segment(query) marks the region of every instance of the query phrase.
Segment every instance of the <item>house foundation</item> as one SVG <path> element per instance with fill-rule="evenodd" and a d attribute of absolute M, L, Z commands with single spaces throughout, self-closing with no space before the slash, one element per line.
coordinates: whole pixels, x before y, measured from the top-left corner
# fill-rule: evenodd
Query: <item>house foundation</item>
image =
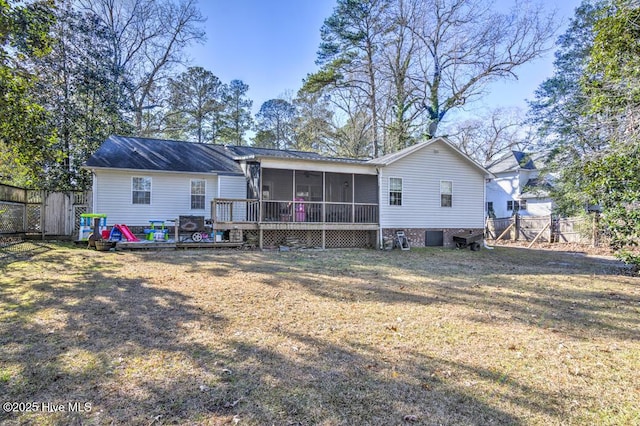
<path fill-rule="evenodd" d="M 466 232 L 483 232 L 483 228 L 384 228 L 382 231 L 383 238 L 394 238 L 396 231 L 404 231 L 412 247 L 423 247 L 427 246 L 455 248 L 455 244 L 453 240 L 453 235 Z"/>

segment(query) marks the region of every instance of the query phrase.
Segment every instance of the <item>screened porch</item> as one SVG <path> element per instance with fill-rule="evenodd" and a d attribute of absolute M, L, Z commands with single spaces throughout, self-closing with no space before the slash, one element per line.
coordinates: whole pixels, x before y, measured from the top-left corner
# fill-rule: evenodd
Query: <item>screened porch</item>
<path fill-rule="evenodd" d="M 214 222 L 254 223 L 319 224 L 327 223 L 340 224 L 377 224 L 379 211 L 378 206 L 378 184 L 376 175 L 264 168 L 259 175 L 250 180 L 249 194 L 256 198 L 242 199 L 213 199 Z"/>

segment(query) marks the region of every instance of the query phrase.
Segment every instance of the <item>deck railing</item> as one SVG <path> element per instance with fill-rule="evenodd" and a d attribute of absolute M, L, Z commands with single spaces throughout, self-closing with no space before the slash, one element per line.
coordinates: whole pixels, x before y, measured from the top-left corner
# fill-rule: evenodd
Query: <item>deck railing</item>
<path fill-rule="evenodd" d="M 211 211 L 212 213 L 212 218 L 214 222 L 226 222 L 249 223 L 254 223 L 258 222 L 260 208 L 259 201 L 254 199 L 223 199 L 219 198 L 212 201 Z"/>
<path fill-rule="evenodd" d="M 213 199 L 212 204 L 212 215 L 214 222 L 235 222 L 242 223 L 275 222 L 320 223 L 324 222 L 333 223 L 362 223 L 373 224 L 378 223 L 379 207 L 374 203 L 345 203 L 297 201 L 262 201 L 251 199 Z"/>

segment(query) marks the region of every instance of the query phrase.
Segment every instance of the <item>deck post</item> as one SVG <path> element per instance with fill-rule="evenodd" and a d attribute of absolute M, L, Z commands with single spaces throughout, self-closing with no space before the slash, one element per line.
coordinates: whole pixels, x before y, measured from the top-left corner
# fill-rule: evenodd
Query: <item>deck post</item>
<path fill-rule="evenodd" d="M 351 203 L 351 223 L 355 223 L 355 174 L 351 173 L 351 185 L 352 191 L 351 198 L 352 196 Z"/>
<path fill-rule="evenodd" d="M 263 249 L 263 230 L 261 227 L 259 230 L 259 248 L 262 249 Z"/>

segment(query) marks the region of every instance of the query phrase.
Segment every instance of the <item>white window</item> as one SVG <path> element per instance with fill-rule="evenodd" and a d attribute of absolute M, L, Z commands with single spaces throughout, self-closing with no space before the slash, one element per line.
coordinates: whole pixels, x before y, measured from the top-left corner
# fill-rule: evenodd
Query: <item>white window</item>
<path fill-rule="evenodd" d="M 452 181 L 441 181 L 440 184 L 441 203 L 441 207 L 452 207 Z"/>
<path fill-rule="evenodd" d="M 402 205 L 402 178 L 395 178 L 391 177 L 389 180 L 389 205 L 393 205 L 400 206 Z"/>
<path fill-rule="evenodd" d="M 510 211 L 514 211 L 516 212 L 520 210 L 526 210 L 527 208 L 527 204 L 526 200 L 522 200 L 520 201 L 507 201 L 507 210 Z"/>
<path fill-rule="evenodd" d="M 191 209 L 197 209 L 201 210 L 205 209 L 206 180 L 191 180 Z"/>
<path fill-rule="evenodd" d="M 151 203 L 151 177 L 132 177 L 132 204 L 143 204 L 150 205 Z"/>

